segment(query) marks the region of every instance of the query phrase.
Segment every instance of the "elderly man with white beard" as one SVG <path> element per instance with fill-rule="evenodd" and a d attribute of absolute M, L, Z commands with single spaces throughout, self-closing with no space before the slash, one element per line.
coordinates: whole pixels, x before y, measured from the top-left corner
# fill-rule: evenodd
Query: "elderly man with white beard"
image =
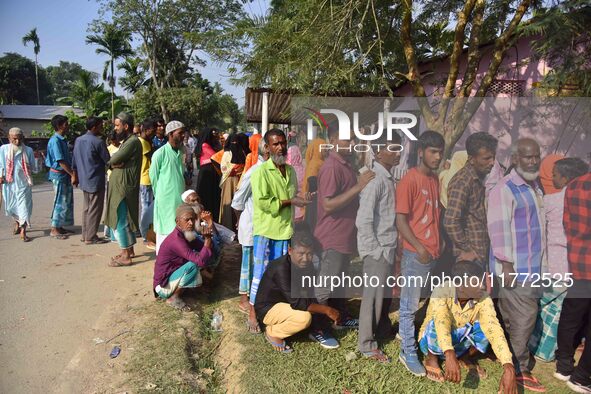
<path fill-rule="evenodd" d="M 196 288 L 199 284 L 200 269 L 206 266 L 212 254 L 211 228 L 201 230 L 205 241 L 199 240 L 194 230 L 195 224 L 198 218 L 192 206 L 183 203 L 176 210 L 176 227 L 163 241 L 156 259 L 154 270 L 153 288 L 155 296 L 166 300 L 167 304 L 183 311 L 187 311 L 191 309 L 183 300 L 181 296 L 185 288 Z"/>
<path fill-rule="evenodd" d="M 543 195 L 538 180 L 540 164 L 540 147 L 534 139 L 523 138 L 516 141 L 512 147 L 512 163 L 515 168 L 495 185 L 489 196 L 487 218 L 491 247 L 490 271 L 496 274 L 500 285 L 498 304 L 513 353 L 518 385 L 533 391 L 540 392 L 544 391 L 544 387 L 532 374 L 534 360 L 529 352 L 527 344 L 535 325 L 538 308 L 539 289 L 531 283 L 540 279 L 546 246 L 542 197 Z"/>
<path fill-rule="evenodd" d="M 30 219 L 32 211 L 32 186 L 31 171 L 34 167 L 35 160 L 33 150 L 24 144 L 24 136 L 22 130 L 16 127 L 9 130 L 9 143 L 0 147 L 0 184 L 2 184 L 2 194 L 4 198 L 4 206 L 6 216 L 11 216 L 15 221 L 14 235 L 20 234 L 21 239 L 25 242 L 31 241 L 26 232 L 27 226 L 30 225 Z"/>

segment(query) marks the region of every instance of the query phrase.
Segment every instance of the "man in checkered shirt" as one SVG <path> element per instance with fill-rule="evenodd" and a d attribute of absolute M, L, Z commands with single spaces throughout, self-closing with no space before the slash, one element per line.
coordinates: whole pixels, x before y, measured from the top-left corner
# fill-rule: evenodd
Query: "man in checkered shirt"
<path fill-rule="evenodd" d="M 573 284 L 569 289 L 564 301 L 558 329 L 556 360 L 557 360 L 555 377 L 567 382 L 568 386 L 573 390 L 580 393 L 591 393 L 591 172 L 570 181 L 566 190 L 563 220 L 567 242 L 569 270 L 572 274 Z M 574 365 L 574 354 L 580 340 L 579 331 L 586 325 L 584 335 L 587 339 L 583 353 L 575 369 Z"/>

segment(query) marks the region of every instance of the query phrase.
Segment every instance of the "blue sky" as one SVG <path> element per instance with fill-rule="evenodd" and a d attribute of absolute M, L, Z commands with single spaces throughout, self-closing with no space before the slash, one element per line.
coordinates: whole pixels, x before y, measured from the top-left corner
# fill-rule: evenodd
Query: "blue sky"
<path fill-rule="evenodd" d="M 22 37 L 33 28 L 37 27 L 41 48 L 39 56 L 39 63 L 44 67 L 58 64 L 60 60 L 78 63 L 88 70 L 102 74 L 103 66 L 107 56 L 94 54 L 97 47 L 85 44 L 85 39 L 89 23 L 98 17 L 98 4 L 93 0 L 0 0 L 0 13 L 3 17 L 0 26 L 0 54 L 7 52 L 15 52 L 30 58 L 34 59 L 33 49 L 31 45 L 24 47 L 22 43 Z M 220 82 L 226 92 L 233 95 L 241 107 L 244 103 L 244 87 L 230 85 L 226 68 L 208 61 L 207 67 L 198 67 L 203 76 L 212 82 Z M 255 0 L 244 7 L 249 14 L 263 14 L 268 7 L 268 0 Z M 123 89 L 117 87 L 117 93 L 124 94 Z"/>

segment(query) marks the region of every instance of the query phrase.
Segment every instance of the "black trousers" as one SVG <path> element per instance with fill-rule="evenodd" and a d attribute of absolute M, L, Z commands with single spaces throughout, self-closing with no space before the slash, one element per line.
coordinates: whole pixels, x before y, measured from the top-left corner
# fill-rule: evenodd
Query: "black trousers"
<path fill-rule="evenodd" d="M 556 367 L 557 371 L 565 375 L 571 375 L 572 379 L 579 383 L 587 384 L 591 384 L 591 281 L 581 280 L 574 280 L 573 286 L 568 291 L 563 303 L 557 334 Z M 586 337 L 585 347 L 582 355 L 576 368 L 574 366 L 574 355 L 577 347 L 579 346 L 582 336 Z"/>

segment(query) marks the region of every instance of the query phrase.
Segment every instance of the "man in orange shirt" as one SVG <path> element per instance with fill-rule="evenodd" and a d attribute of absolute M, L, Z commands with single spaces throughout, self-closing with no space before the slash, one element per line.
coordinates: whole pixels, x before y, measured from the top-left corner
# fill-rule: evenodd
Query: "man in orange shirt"
<path fill-rule="evenodd" d="M 425 369 L 418 359 L 416 346 L 414 320 L 420 299 L 422 287 L 425 287 L 428 275 L 440 254 L 440 238 L 439 223 L 440 215 L 438 178 L 434 171 L 438 169 L 443 157 L 444 140 L 441 134 L 433 131 L 425 131 L 418 137 L 419 149 L 419 165 L 409 170 L 399 183 L 396 190 L 396 225 L 399 233 L 402 237 L 403 254 L 401 264 L 401 276 L 406 278 L 405 284 L 401 282 L 399 334 L 402 339 L 401 350 L 399 359 L 411 373 L 417 376 L 425 376 Z"/>

